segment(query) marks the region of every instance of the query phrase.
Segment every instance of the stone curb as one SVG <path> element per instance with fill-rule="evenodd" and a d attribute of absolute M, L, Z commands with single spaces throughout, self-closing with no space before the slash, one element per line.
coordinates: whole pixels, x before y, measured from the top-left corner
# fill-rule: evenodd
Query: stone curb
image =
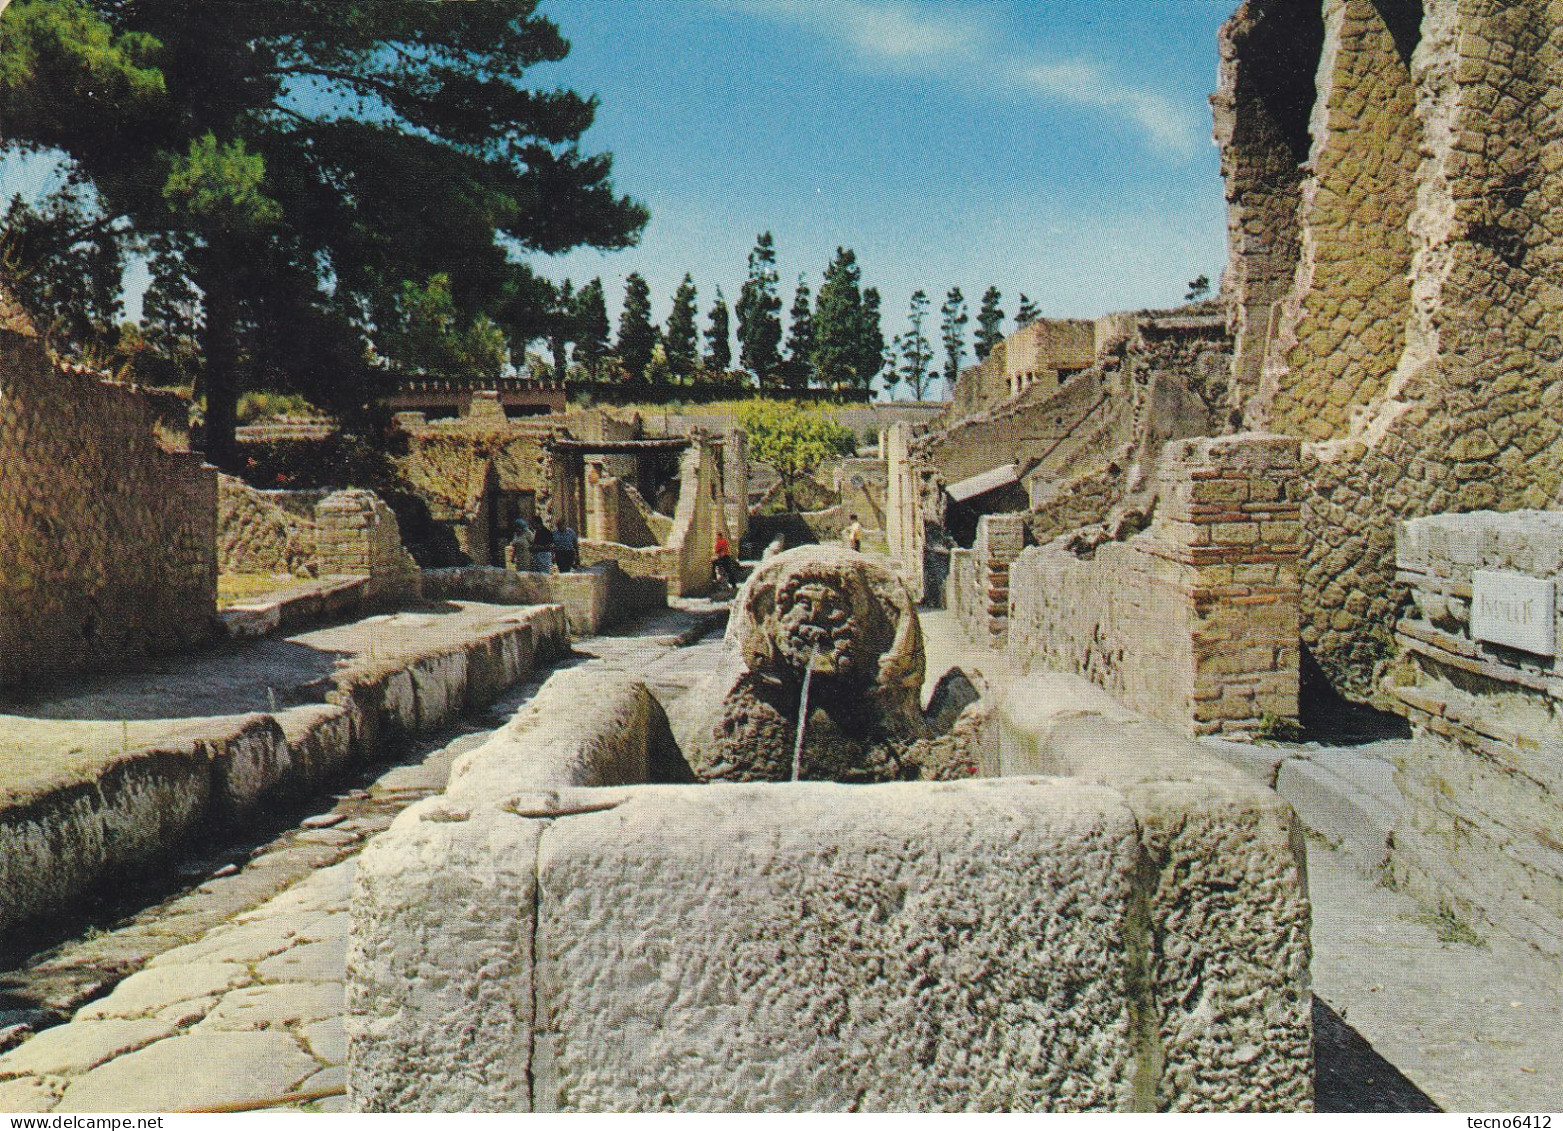
<path fill-rule="evenodd" d="M 171 720 L 167 739 L 130 750 L 104 767 L 95 779 L 24 797 L 0 808 L 0 933 L 67 912 L 109 878 L 156 859 L 209 823 L 242 820 L 265 806 L 318 787 L 347 764 L 369 762 L 388 744 L 440 725 L 458 713 L 487 704 L 502 690 L 567 652 L 569 637 L 563 610 L 556 605 L 517 610 L 501 626 L 453 643 L 377 662 L 354 664 L 331 676 L 322 702 L 279 711 L 207 720 Z"/>

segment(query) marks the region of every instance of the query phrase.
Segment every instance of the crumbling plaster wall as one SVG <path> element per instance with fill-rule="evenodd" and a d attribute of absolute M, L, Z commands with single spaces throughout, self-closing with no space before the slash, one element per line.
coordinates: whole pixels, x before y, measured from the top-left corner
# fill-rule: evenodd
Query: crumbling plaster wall
<path fill-rule="evenodd" d="M 1393 535 L 1396 520 L 1445 511 L 1556 506 L 1563 477 L 1559 366 L 1563 359 L 1563 112 L 1563 22 L 1544 0 L 1426 0 L 1419 29 L 1409 28 L 1408 6 L 1334 1 L 1325 9 L 1340 40 L 1324 52 L 1319 84 L 1329 104 L 1317 114 L 1313 165 L 1322 180 L 1300 222 L 1318 225 L 1316 248 L 1334 242 L 1344 256 L 1337 271 L 1299 270 L 1290 304 L 1301 313 L 1297 340 L 1276 380 L 1273 414 L 1262 398 L 1249 398 L 1248 427 L 1295 428 L 1318 439 L 1305 452 L 1302 637 L 1328 679 L 1346 693 L 1365 698 L 1393 647 L 1392 624 L 1406 593 L 1394 580 Z M 1409 294 L 1398 314 L 1379 300 L 1400 294 L 1393 279 L 1399 237 L 1388 231 L 1401 209 L 1404 144 L 1419 137 L 1413 205 L 1403 224 L 1410 241 Z M 1397 332 L 1373 335 L 1338 373 L 1340 349 L 1357 317 L 1347 283 L 1358 270 L 1383 282 L 1370 306 Z M 1329 223 L 1335 188 L 1343 180 L 1361 202 L 1369 185 L 1381 185 L 1379 218 L 1355 236 Z M 1409 120 L 1395 64 L 1418 29 L 1409 72 L 1416 105 Z M 1244 200 L 1240 151 L 1227 152 L 1229 200 Z M 1249 2 L 1229 25 L 1229 34 L 1257 13 L 1268 19 L 1286 6 Z M 1238 56 L 1234 63 L 1239 91 L 1245 70 L 1256 83 L 1271 60 Z M 1243 277 L 1246 245 L 1234 235 L 1231 277 Z M 1241 112 L 1223 127 L 1218 99 L 1218 137 L 1242 134 Z M 1309 407 L 1349 396 L 1349 401 L 1309 414 Z"/>
<path fill-rule="evenodd" d="M 133 391 L 54 367 L 25 319 L 0 292 L 0 685 L 45 672 L 190 647 L 211 637 L 216 609 L 218 479 L 195 453 L 163 450 L 156 441 L 156 411 Z"/>

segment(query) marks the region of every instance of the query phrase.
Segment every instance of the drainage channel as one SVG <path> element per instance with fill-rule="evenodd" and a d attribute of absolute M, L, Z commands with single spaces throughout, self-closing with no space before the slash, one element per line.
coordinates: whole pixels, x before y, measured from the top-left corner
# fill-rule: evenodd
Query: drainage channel
<path fill-rule="evenodd" d="M 334 784 L 333 789 L 273 810 L 239 834 L 218 844 L 192 845 L 156 871 L 125 878 L 102 890 L 88 911 L 8 939 L 0 953 L 0 1052 L 19 1043 L 33 1033 L 66 1021 L 78 1008 L 102 996 L 157 955 L 197 939 L 213 927 L 257 906 L 312 873 L 356 854 L 407 806 L 443 790 L 453 759 L 482 742 L 535 692 L 555 668 L 548 668 L 512 688 L 484 710 L 401 746 L 387 757 Z"/>

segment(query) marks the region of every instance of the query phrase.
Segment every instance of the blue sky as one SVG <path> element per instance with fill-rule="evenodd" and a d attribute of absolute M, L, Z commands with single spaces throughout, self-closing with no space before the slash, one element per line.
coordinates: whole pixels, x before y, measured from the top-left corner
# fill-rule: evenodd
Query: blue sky
<path fill-rule="evenodd" d="M 775 236 L 784 311 L 802 271 L 814 293 L 837 245 L 854 248 L 866 283 L 882 291 L 887 340 L 902 330 L 911 292 L 927 290 L 935 313 L 950 286 L 961 286 L 973 315 L 984 288 L 998 285 L 1010 316 L 1024 292 L 1050 317 L 1089 317 L 1115 310 L 1176 304 L 1195 275 L 1218 277 L 1225 258 L 1225 212 L 1207 101 L 1216 84 L 1216 31 L 1237 0 L 541 0 L 573 46 L 568 59 L 531 71 L 539 87 L 563 86 L 598 95 L 602 106 L 582 148 L 614 153 L 616 187 L 648 204 L 653 217 L 638 248 L 536 258 L 534 268 L 553 279 L 602 277 L 615 322 L 626 274 L 637 270 L 650 281 L 655 319 L 665 319 L 673 290 L 687 270 L 698 286 L 702 326 L 718 285 L 733 304 L 757 233 L 769 229 Z M 48 162 L 22 161 L 3 169 L 4 194 L 41 188 Z"/>
<path fill-rule="evenodd" d="M 1024 291 L 1050 316 L 1083 316 L 1181 301 L 1188 280 L 1203 272 L 1216 280 L 1224 260 L 1224 207 L 1207 100 L 1216 83 L 1216 32 L 1235 0 L 545 0 L 543 8 L 574 45 L 567 61 L 534 71 L 538 81 L 598 94 L 603 105 L 584 147 L 614 152 L 616 186 L 647 203 L 653 216 L 639 248 L 610 254 L 588 251 L 536 262 L 551 277 L 603 278 L 613 314 L 630 270 L 648 277 L 658 320 L 686 269 L 694 275 L 704 313 L 718 284 L 732 303 L 756 234 L 766 228 L 775 235 L 785 307 L 801 270 L 814 290 L 837 245 L 849 246 L 884 299 L 887 338 L 900 331 L 910 294 L 922 287 L 938 306 L 949 286 L 959 285 L 972 306 L 989 283 L 999 286 L 1009 315 Z"/>

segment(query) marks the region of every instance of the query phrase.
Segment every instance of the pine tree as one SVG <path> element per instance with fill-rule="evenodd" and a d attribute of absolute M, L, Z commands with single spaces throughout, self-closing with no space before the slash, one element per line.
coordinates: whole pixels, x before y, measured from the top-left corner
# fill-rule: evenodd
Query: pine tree
<path fill-rule="evenodd" d="M 645 279 L 633 271 L 626 279 L 625 297 L 620 317 L 616 351 L 630 380 L 643 380 L 657 340 L 657 333 L 650 319 L 651 308 L 649 287 Z"/>
<path fill-rule="evenodd" d="M 512 254 L 630 246 L 647 220 L 643 207 L 612 192 L 610 160 L 578 146 L 596 111 L 596 100 L 564 90 L 537 90 L 532 66 L 564 59 L 569 45 L 531 0 L 436 5 L 395 0 L 290 0 L 286 3 L 147 3 L 124 0 L 13 0 L 0 23 L 0 114 L 7 146 L 65 151 L 77 183 L 92 187 L 122 247 L 161 237 L 157 269 L 190 278 L 201 300 L 200 378 L 206 401 L 205 455 L 229 470 L 240 463 L 234 435 L 238 394 L 246 387 L 285 382 L 346 413 L 364 407 L 370 348 L 394 362 L 387 341 L 418 339 L 397 323 L 410 292 L 445 276 L 460 324 L 506 332 L 517 347 L 546 332 L 547 292 Z"/>
<path fill-rule="evenodd" d="M 862 360 L 862 296 L 859 289 L 860 273 L 853 250 L 838 247 L 835 257 L 826 269 L 817 301 L 814 322 L 815 344 L 813 354 L 814 367 L 822 386 L 834 390 L 856 387 L 858 367 Z"/>
<path fill-rule="evenodd" d="M 858 389 L 871 390 L 873 380 L 885 366 L 885 344 L 881 322 L 881 296 L 875 287 L 864 288 L 859 324 L 858 345 L 855 377 Z"/>
<path fill-rule="evenodd" d="M 609 352 L 609 320 L 606 310 L 603 286 L 599 277 L 582 287 L 575 300 L 576 339 L 572 359 L 585 368 L 590 379 L 601 380 L 603 360 Z"/>
<path fill-rule="evenodd" d="M 748 260 L 748 276 L 743 286 L 736 309 L 741 364 L 755 374 L 761 389 L 766 387 L 780 361 L 779 348 L 782 336 L 780 316 L 781 301 L 777 293 L 778 277 L 775 267 L 776 260 L 772 235 L 768 231 L 760 234 Z"/>
<path fill-rule="evenodd" d="M 811 295 L 804 275 L 800 274 L 794 299 L 789 313 L 790 325 L 787 341 L 788 356 L 782 367 L 783 379 L 789 389 L 802 389 L 807 387 L 812 373 L 812 359 L 815 337 L 812 312 L 810 302 Z"/>
<path fill-rule="evenodd" d="M 978 327 L 974 341 L 975 355 L 979 362 L 984 361 L 998 344 L 1002 342 L 1004 337 L 1001 328 L 1005 316 L 999 306 L 1002 296 L 1000 291 L 994 286 L 990 286 L 983 294 L 977 320 Z"/>
<path fill-rule="evenodd" d="M 554 368 L 554 380 L 562 382 L 567 378 L 567 345 L 574 340 L 576 304 L 572 281 L 567 279 L 553 291 L 553 300 L 549 308 L 550 322 L 549 338 Z"/>
<path fill-rule="evenodd" d="M 958 286 L 951 288 L 941 309 L 941 337 L 945 348 L 946 358 L 944 376 L 952 392 L 960 371 L 965 349 L 964 328 L 969 320 L 962 292 Z"/>
<path fill-rule="evenodd" d="M 704 335 L 706 343 L 705 368 L 712 377 L 722 380 L 732 364 L 730 311 L 718 286 L 715 301 L 708 314 L 708 326 Z"/>
<path fill-rule="evenodd" d="M 1020 296 L 1020 303 L 1015 319 L 1017 329 L 1024 327 L 1039 320 L 1040 314 L 1037 308 L 1023 292 Z"/>
<path fill-rule="evenodd" d="M 675 380 L 686 381 L 690 379 L 699 365 L 699 350 L 696 311 L 697 292 L 691 276 L 687 272 L 674 295 L 672 308 L 665 327 L 665 350 L 668 369 Z"/>
<path fill-rule="evenodd" d="M 900 375 L 906 380 L 915 400 L 922 401 L 927 387 L 929 370 L 933 357 L 933 350 L 924 330 L 929 308 L 929 299 L 924 291 L 918 290 L 911 297 L 908 318 L 909 328 L 899 339 Z"/>

